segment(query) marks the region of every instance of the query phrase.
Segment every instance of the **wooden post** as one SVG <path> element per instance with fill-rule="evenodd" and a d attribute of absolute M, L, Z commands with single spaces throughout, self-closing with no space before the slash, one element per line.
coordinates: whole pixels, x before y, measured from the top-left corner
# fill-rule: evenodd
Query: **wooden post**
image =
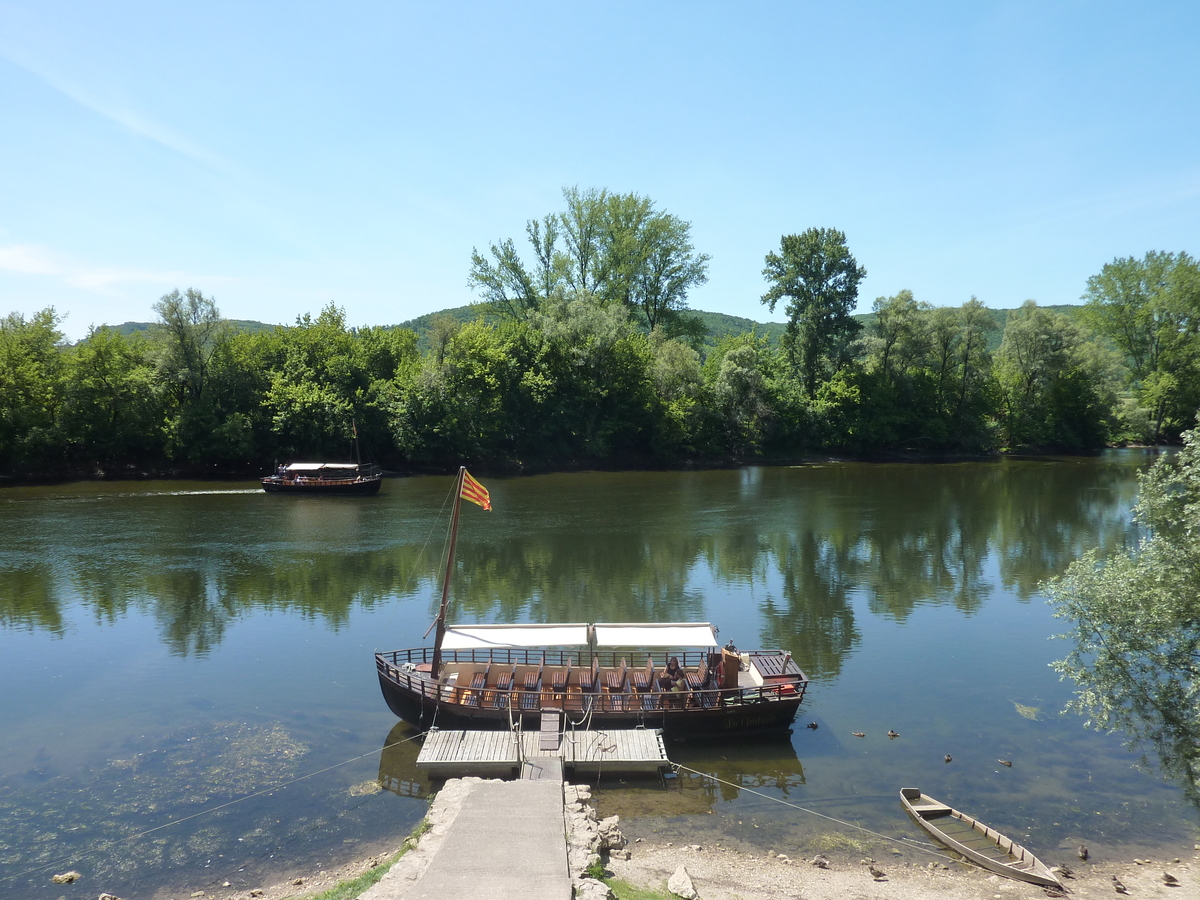
<path fill-rule="evenodd" d="M 431 678 L 436 682 L 441 676 L 441 657 L 442 645 L 446 628 L 446 619 L 451 579 L 455 555 L 461 496 L 466 471 L 465 466 L 460 466 L 454 489 L 454 501 L 451 520 L 449 546 L 446 567 L 443 580 L 441 601 L 437 621 L 433 658 L 431 668 Z"/>

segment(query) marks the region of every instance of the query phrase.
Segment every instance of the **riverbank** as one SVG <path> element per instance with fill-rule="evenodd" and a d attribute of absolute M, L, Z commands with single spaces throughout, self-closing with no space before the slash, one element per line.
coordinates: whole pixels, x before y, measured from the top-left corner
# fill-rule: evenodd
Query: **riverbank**
<path fill-rule="evenodd" d="M 686 869 L 701 900 L 854 900 L 1028 900 L 1063 894 L 1002 877 L 938 854 L 921 863 L 888 855 L 878 859 L 843 853 L 824 853 L 827 869 L 813 864 L 812 857 L 794 859 L 771 852 L 748 852 L 721 846 L 656 844 L 645 841 L 633 844 L 629 860 L 611 859 L 607 865 L 615 878 L 643 889 L 666 891 L 667 880 L 682 866 Z M 1074 876 L 1063 880 L 1073 898 L 1114 896 L 1114 875 L 1138 898 L 1194 897 L 1200 888 L 1200 857 L 1194 849 L 1187 857 L 1149 860 L 1084 863 L 1075 859 Z M 1179 881 L 1179 887 L 1168 887 L 1162 879 L 1166 871 Z M 867 859 L 883 876 L 875 878 L 868 867 Z"/>
<path fill-rule="evenodd" d="M 651 827 L 639 820 L 620 825 L 629 844 L 603 861 L 611 879 L 670 900 L 666 882 L 684 866 L 701 900 L 816 900 L 998 900 L 1029 900 L 1062 894 L 996 875 L 963 863 L 931 847 L 873 844 L 865 851 L 833 848 L 819 854 L 823 866 L 813 862 L 819 855 L 803 848 L 829 841 L 829 835 L 817 832 L 795 836 L 795 848 L 757 848 L 708 833 L 709 843 L 680 843 L 654 838 Z M 1200 892 L 1200 845 L 1180 842 L 1178 848 L 1160 848 L 1153 857 L 1092 858 L 1082 861 L 1073 847 L 1038 851 L 1048 863 L 1068 866 L 1073 874 L 1063 879 L 1071 896 L 1079 898 L 1112 897 L 1116 878 L 1133 897 L 1144 898 L 1183 898 Z M 282 866 L 276 874 L 259 882 L 215 887 L 177 886 L 156 891 L 151 900 L 178 900 L 203 897 L 207 900 L 296 900 L 320 897 L 336 886 L 388 865 L 402 849 L 415 848 L 398 865 L 414 868 L 413 879 L 440 845 L 441 831 L 418 828 L 416 841 L 406 838 L 385 850 L 335 866 Z M 430 814 L 452 822 L 463 793 L 443 790 L 437 797 Z M 1177 885 L 1166 884 L 1165 873 L 1176 879 Z M 872 874 L 869 864 L 883 875 Z"/>
<path fill-rule="evenodd" d="M 1094 456 L 1106 447 L 1088 451 L 1062 451 L 1031 448 L 1018 451 L 989 450 L 976 452 L 954 451 L 880 450 L 855 454 L 816 450 L 802 454 L 744 457 L 693 458 L 669 461 L 646 458 L 621 460 L 583 459 L 522 462 L 500 460 L 472 464 L 472 471 L 481 477 L 502 478 L 588 472 L 665 472 L 739 469 L 748 466 L 797 466 L 836 463 L 949 463 L 986 461 L 1003 457 Z M 268 466 L 258 463 L 194 465 L 173 464 L 163 461 L 155 464 L 61 464 L 52 469 L 0 473 L 0 487 L 48 486 L 78 482 L 202 481 L 244 481 L 255 484 L 275 471 L 277 462 Z M 458 463 L 443 465 L 417 464 L 404 465 L 393 463 L 383 464 L 385 479 L 425 476 L 450 476 L 456 473 Z"/>

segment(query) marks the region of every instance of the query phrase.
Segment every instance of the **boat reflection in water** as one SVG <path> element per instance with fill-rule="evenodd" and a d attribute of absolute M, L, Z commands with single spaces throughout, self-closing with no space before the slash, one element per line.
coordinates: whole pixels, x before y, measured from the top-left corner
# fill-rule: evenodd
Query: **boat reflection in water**
<path fill-rule="evenodd" d="M 806 782 L 803 766 L 789 737 L 785 733 L 774 736 L 763 735 L 758 740 L 731 743 L 724 741 L 709 746 L 700 741 L 674 742 L 667 744 L 670 759 L 681 766 L 674 778 L 668 778 L 666 790 L 658 777 L 604 776 L 597 784 L 604 815 L 616 814 L 629 819 L 704 815 L 715 812 L 720 804 L 735 801 L 747 790 L 761 791 L 785 798 Z"/>
<path fill-rule="evenodd" d="M 436 790 L 434 783 L 416 768 L 416 761 L 421 748 L 420 731 L 401 721 L 393 727 L 388 734 L 380 755 L 378 780 L 381 787 L 385 790 L 403 797 L 428 797 Z"/>

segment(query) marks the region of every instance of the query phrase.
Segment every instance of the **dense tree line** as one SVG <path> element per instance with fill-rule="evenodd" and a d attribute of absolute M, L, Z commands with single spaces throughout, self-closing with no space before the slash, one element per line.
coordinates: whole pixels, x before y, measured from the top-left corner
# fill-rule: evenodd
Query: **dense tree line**
<path fill-rule="evenodd" d="M 469 281 L 483 296 L 477 321 L 434 320 L 424 352 L 412 330 L 381 327 L 351 328 L 334 304 L 287 327 L 254 332 L 233 328 L 210 299 L 195 289 L 165 295 L 154 307 L 158 320 L 148 333 L 125 336 L 101 326 L 73 346 L 63 341 L 54 309 L 0 319 L 0 468 L 7 473 L 104 470 L 257 471 L 284 459 L 348 458 L 355 433 L 369 456 L 391 467 L 448 467 L 462 460 L 499 466 L 652 465 L 794 458 L 819 451 L 864 454 L 899 451 L 973 453 L 1005 448 L 1090 450 L 1114 441 L 1172 441 L 1193 424 L 1200 397 L 1200 267 L 1186 254 L 1149 253 L 1144 259 L 1117 259 L 1089 281 L 1081 314 L 1071 318 L 1029 302 L 1010 314 L 999 349 L 989 351 L 993 317 L 974 297 L 959 307 L 932 307 L 905 291 L 876 300 L 866 328 L 851 314 L 864 271 L 834 228 L 787 235 L 765 259 L 765 305 L 783 303 L 789 323 L 776 345 L 751 331 L 707 346 L 686 308 L 686 290 L 704 280 L 708 257 L 694 252 L 688 226 L 642 197 L 568 189 L 565 210 L 527 223 L 535 263 L 524 263 L 510 239 L 473 254 Z"/>

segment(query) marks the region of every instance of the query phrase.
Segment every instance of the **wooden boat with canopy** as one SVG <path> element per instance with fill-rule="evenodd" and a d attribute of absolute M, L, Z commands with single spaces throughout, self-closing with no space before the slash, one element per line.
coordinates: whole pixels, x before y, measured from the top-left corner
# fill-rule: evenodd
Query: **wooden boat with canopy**
<path fill-rule="evenodd" d="M 382 484 L 383 472 L 379 465 L 362 463 L 356 423 L 352 420 L 351 424 L 354 448 L 354 462 L 294 462 L 278 466 L 275 473 L 261 479 L 262 488 L 269 493 L 316 496 L 372 495 L 378 493 Z"/>
<path fill-rule="evenodd" d="M 789 729 L 804 696 L 809 681 L 788 652 L 776 650 L 739 653 L 731 642 L 722 649 L 717 642 L 717 629 L 708 623 L 445 624 L 461 496 L 491 507 L 485 490 L 461 468 L 452 519 L 450 544 L 433 646 L 375 653 L 380 688 L 391 711 L 420 728 L 509 728 L 519 722 L 535 727 L 543 710 L 559 710 L 576 727 L 611 728 L 656 727 L 673 737 L 712 735 L 736 736 Z"/>
<path fill-rule="evenodd" d="M 382 469 L 377 465 L 354 463 L 310 463 L 298 462 L 279 466 L 275 474 L 261 479 L 263 488 L 266 492 L 311 496 L 354 495 L 369 495 L 378 493 L 382 483 Z"/>
<path fill-rule="evenodd" d="M 934 799 L 915 788 L 903 788 L 900 794 L 903 806 L 916 823 L 940 843 L 979 866 L 1002 875 L 1037 885 L 1061 888 L 1062 884 L 1043 862 L 1022 846 L 972 817 Z"/>

